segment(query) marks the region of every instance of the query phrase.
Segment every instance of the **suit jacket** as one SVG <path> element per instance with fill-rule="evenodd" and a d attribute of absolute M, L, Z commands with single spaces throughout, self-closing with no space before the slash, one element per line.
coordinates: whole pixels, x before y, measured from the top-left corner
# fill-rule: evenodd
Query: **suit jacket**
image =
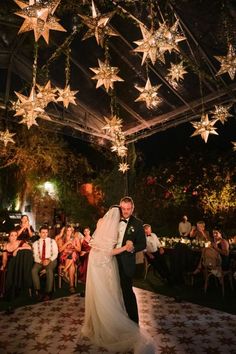
<path fill-rule="evenodd" d="M 118 255 L 118 262 L 121 263 L 122 269 L 128 277 L 134 277 L 136 261 L 135 252 L 143 251 L 146 247 L 146 239 L 143 227 L 142 221 L 131 215 L 128 222 L 123 239 L 122 246 L 124 246 L 125 245 L 127 240 L 131 240 L 133 243 L 135 248 L 134 253 L 131 253 L 126 251 Z"/>

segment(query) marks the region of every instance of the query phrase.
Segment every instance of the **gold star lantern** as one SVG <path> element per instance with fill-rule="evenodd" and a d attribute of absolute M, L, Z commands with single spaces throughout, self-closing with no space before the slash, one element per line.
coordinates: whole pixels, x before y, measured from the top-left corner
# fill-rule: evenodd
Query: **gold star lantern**
<path fill-rule="evenodd" d="M 41 86 L 37 84 L 36 85 L 38 90 L 37 94 L 37 98 L 40 103 L 40 106 L 43 108 L 47 106 L 50 102 L 56 102 L 56 93 L 57 89 L 51 87 L 51 84 L 50 79 L 45 86 Z"/>
<path fill-rule="evenodd" d="M 67 32 L 58 22 L 59 21 L 53 14 L 55 11 L 61 0 L 50 0 L 44 3 L 34 0 L 30 0 L 28 4 L 23 1 L 18 0 L 14 0 L 21 9 L 15 13 L 17 15 L 25 19 L 18 33 L 21 33 L 33 30 L 34 32 L 35 41 L 37 42 L 41 35 L 45 40 L 48 45 L 49 41 L 49 31 L 52 30 L 62 31 Z"/>
<path fill-rule="evenodd" d="M 215 75 L 220 75 L 226 73 L 228 73 L 232 81 L 234 79 L 236 71 L 236 54 L 234 49 L 232 45 L 230 43 L 228 51 L 227 56 L 215 56 L 216 59 L 221 63 L 221 67 L 217 74 Z"/>
<path fill-rule="evenodd" d="M 69 104 L 71 103 L 75 105 L 76 105 L 76 98 L 75 96 L 78 91 L 79 90 L 75 91 L 70 90 L 70 85 L 68 85 L 63 89 L 61 89 L 57 88 L 58 92 L 58 96 L 57 101 L 60 102 L 60 101 L 63 102 L 64 107 L 67 108 L 68 108 Z"/>
<path fill-rule="evenodd" d="M 12 137 L 16 134 L 14 133 L 10 133 L 8 129 L 4 130 L 6 131 L 0 131 L 0 141 L 2 141 L 3 142 L 5 147 L 6 147 L 8 143 L 15 143 L 15 142 Z"/>
<path fill-rule="evenodd" d="M 125 163 L 120 163 L 119 166 L 119 171 L 123 173 L 123 174 L 129 170 L 129 164 Z"/>
<path fill-rule="evenodd" d="M 236 151 L 236 142 L 232 142 L 233 146 L 233 150 Z"/>
<path fill-rule="evenodd" d="M 186 37 L 179 33 L 178 29 L 179 23 L 178 19 L 174 24 L 174 25 L 169 28 L 166 24 L 167 23 L 162 23 L 159 28 L 156 32 L 156 37 L 159 38 L 160 44 L 160 49 L 162 52 L 169 51 L 167 52 L 171 52 L 174 50 L 178 52 L 179 52 L 178 43 L 181 41 L 186 40 Z"/>
<path fill-rule="evenodd" d="M 101 129 L 108 131 L 107 132 L 113 136 L 113 135 L 121 130 L 122 126 L 122 120 L 118 117 L 115 115 L 113 115 L 110 119 L 106 117 L 104 117 L 107 124 Z"/>
<path fill-rule="evenodd" d="M 133 42 L 139 46 L 133 50 L 135 51 L 133 52 L 139 52 L 143 53 L 142 64 L 143 65 L 145 61 L 146 61 L 149 57 L 153 65 L 155 64 L 156 60 L 160 60 L 161 62 L 165 63 L 164 53 L 160 48 L 160 38 L 157 36 L 155 31 L 153 30 L 148 31 L 141 23 L 140 28 L 140 29 L 142 33 L 143 39 Z"/>
<path fill-rule="evenodd" d="M 82 15 L 78 15 L 82 18 L 82 22 L 89 27 L 89 29 L 84 36 L 83 39 L 84 40 L 91 37 L 95 36 L 98 45 L 104 46 L 104 40 L 106 36 L 116 36 L 118 35 L 112 28 L 108 26 L 108 24 L 115 12 L 110 12 L 102 15 L 98 13 L 96 9 L 93 0 L 92 3 L 92 17 Z"/>
<path fill-rule="evenodd" d="M 171 68 L 167 70 L 170 72 L 167 75 L 168 78 L 170 78 L 171 82 L 174 81 L 179 82 L 177 81 L 183 80 L 184 76 L 187 72 L 185 69 L 184 65 L 183 67 L 183 62 L 179 62 L 181 63 L 175 64 L 171 63 Z"/>
<path fill-rule="evenodd" d="M 192 137 L 199 135 L 201 135 L 201 137 L 207 144 L 207 141 L 210 133 L 211 134 L 218 135 L 218 132 L 217 134 L 216 130 L 218 128 L 214 127 L 215 122 L 216 124 L 217 119 L 215 119 L 210 121 L 208 115 L 209 114 L 203 114 L 201 117 L 201 121 L 199 122 L 191 122 L 191 123 L 196 130 L 195 131 L 191 136 Z"/>
<path fill-rule="evenodd" d="M 229 109 L 230 109 L 232 105 L 228 105 L 226 106 L 215 106 L 215 110 L 210 112 L 211 113 L 212 113 L 214 118 L 221 121 L 222 124 L 227 121 L 228 118 L 233 116 L 233 115 L 229 113 Z"/>
<path fill-rule="evenodd" d="M 107 92 L 108 92 L 110 88 L 113 89 L 114 87 L 114 82 L 119 81 L 125 81 L 117 75 L 119 71 L 120 70 L 116 67 L 111 67 L 108 62 L 109 61 L 102 62 L 102 61 L 98 59 L 99 67 L 94 68 L 90 68 L 96 75 L 92 77 L 93 80 L 97 80 L 97 83 L 96 88 L 98 88 L 103 85 L 104 85 L 105 88 Z"/>
<path fill-rule="evenodd" d="M 148 109 L 152 109 L 157 107 L 158 104 L 162 101 L 160 97 L 157 96 L 157 92 L 161 85 L 153 86 L 152 86 L 150 81 L 148 77 L 145 87 L 143 87 L 135 86 L 137 90 L 139 90 L 141 93 L 137 99 L 136 98 L 135 102 L 142 101 L 146 102 L 146 105 Z"/>

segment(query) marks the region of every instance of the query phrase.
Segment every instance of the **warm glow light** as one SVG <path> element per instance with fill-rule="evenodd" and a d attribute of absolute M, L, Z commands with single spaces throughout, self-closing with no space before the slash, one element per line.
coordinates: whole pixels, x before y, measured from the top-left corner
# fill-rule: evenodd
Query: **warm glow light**
<path fill-rule="evenodd" d="M 47 182 L 44 183 L 44 187 L 45 191 L 49 193 L 50 194 L 54 194 L 55 192 L 55 188 L 53 183 L 47 181 Z"/>

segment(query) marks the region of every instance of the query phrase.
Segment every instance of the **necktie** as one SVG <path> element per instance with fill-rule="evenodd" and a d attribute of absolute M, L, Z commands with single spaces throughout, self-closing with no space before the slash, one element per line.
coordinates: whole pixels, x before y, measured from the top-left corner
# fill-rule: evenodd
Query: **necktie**
<path fill-rule="evenodd" d="M 44 261 L 46 257 L 46 244 L 45 240 L 43 240 L 42 253 L 42 261 Z"/>
<path fill-rule="evenodd" d="M 121 219 L 120 222 L 124 222 L 127 223 L 127 220 L 125 219 Z"/>

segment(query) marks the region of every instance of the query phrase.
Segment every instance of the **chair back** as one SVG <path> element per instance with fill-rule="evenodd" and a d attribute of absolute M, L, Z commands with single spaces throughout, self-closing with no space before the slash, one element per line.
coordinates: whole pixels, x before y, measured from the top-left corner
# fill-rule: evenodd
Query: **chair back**
<path fill-rule="evenodd" d="M 203 250 L 202 257 L 202 264 L 205 268 L 212 269 L 212 270 L 215 269 L 221 268 L 221 259 L 220 255 L 215 249 L 211 248 L 206 248 Z"/>

